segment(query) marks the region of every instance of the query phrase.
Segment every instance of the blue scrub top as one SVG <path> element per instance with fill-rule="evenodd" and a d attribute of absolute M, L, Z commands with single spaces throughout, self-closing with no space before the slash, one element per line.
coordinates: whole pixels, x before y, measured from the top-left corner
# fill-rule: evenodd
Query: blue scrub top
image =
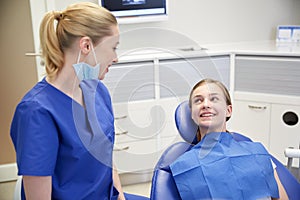
<path fill-rule="evenodd" d="M 11 136 L 17 155 L 18 175 L 41 176 L 52 176 L 52 199 L 61 199 L 65 200 L 72 199 L 115 199 L 118 192 L 113 189 L 112 172 L 112 154 L 114 139 L 114 120 L 110 96 L 106 87 L 98 80 L 93 80 L 83 81 L 81 85 L 84 95 L 85 108 L 65 94 L 48 83 L 44 79 L 38 83 L 28 92 L 17 106 L 11 127 Z"/>

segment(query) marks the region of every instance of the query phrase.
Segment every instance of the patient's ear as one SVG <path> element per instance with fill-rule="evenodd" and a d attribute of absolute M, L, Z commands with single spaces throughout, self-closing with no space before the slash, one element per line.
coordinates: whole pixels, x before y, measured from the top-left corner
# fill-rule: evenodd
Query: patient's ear
<path fill-rule="evenodd" d="M 230 118 L 232 114 L 232 105 L 228 105 L 226 111 L 226 117 L 228 118 L 229 117 Z"/>

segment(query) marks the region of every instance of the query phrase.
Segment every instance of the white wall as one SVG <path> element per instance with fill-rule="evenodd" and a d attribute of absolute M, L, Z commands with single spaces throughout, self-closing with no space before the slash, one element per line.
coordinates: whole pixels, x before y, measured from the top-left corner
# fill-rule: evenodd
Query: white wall
<path fill-rule="evenodd" d="M 122 34 L 121 41 L 121 48 L 125 49 L 130 48 L 136 48 L 141 46 L 158 45 L 165 47 L 168 46 L 180 46 L 195 42 L 201 45 L 250 41 L 265 40 L 271 40 L 275 39 L 277 25 L 282 24 L 300 24 L 300 0 L 169 0 L 169 21 L 138 24 L 120 25 L 120 29 Z M 57 0 L 53 1 L 57 8 L 63 8 L 71 2 L 76 2 L 76 0 L 70 0 L 62 1 Z M 89 0 L 92 2 L 98 2 L 98 0 Z M 146 29 L 150 27 L 157 29 Z"/>
<path fill-rule="evenodd" d="M 129 25 L 120 25 L 122 32 L 130 31 L 137 28 L 150 27 L 155 27 L 173 30 L 182 34 L 198 43 L 200 45 L 207 44 L 226 43 L 263 40 L 271 40 L 275 39 L 277 25 L 282 24 L 300 24 L 300 0 L 186 0 L 182 1 L 178 0 L 169 0 L 169 20 L 165 22 Z M 132 46 L 135 40 L 134 37 L 130 37 L 121 42 L 126 42 L 126 46 Z M 160 37 L 153 37 L 151 34 L 142 36 L 147 40 L 159 40 Z M 177 43 L 181 42 L 177 40 L 173 40 L 175 47 Z M 164 38 L 162 42 L 166 39 Z"/>

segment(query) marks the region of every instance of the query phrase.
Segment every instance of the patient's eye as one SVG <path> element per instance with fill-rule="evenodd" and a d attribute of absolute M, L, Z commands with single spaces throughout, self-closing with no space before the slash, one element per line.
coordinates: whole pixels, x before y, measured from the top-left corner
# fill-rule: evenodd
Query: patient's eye
<path fill-rule="evenodd" d="M 212 102 L 216 102 L 220 99 L 216 96 L 212 96 L 211 99 Z"/>
<path fill-rule="evenodd" d="M 196 97 L 193 99 L 193 103 L 196 104 L 201 104 L 199 103 L 203 102 L 203 98 L 201 97 Z"/>

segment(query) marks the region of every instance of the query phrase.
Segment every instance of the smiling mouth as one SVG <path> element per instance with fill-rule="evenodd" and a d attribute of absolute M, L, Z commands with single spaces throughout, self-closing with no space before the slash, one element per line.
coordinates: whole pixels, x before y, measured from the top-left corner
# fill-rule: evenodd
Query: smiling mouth
<path fill-rule="evenodd" d="M 199 117 L 212 117 L 216 115 L 212 113 L 204 113 L 199 115 L 201 116 Z"/>

